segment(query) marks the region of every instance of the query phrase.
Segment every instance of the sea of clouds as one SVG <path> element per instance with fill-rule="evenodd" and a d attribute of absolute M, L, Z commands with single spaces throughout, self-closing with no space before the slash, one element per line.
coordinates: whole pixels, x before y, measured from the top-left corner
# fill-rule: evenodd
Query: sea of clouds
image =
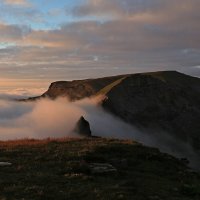
<path fill-rule="evenodd" d="M 55 100 L 47 99 L 42 99 L 37 101 L 31 102 L 24 102 L 13 100 L 11 95 L 0 95 L 0 140 L 6 140 L 28 138 L 32 138 L 41 139 L 49 137 L 57 138 L 58 137 L 78 137 L 78 135 L 73 131 L 76 124 L 82 115 L 90 122 L 93 135 L 108 137 L 129 138 L 130 134 L 134 132 L 134 128 L 119 119 L 104 111 L 99 104 L 102 97 L 88 98 L 78 101 L 74 102 L 70 102 L 67 98 L 59 98 Z M 16 98 L 15 94 L 13 97 Z"/>
<path fill-rule="evenodd" d="M 75 102 L 71 102 L 66 98 L 58 98 L 55 100 L 47 99 L 47 98 L 38 100 L 33 102 L 25 102 L 13 100 L 14 99 L 20 99 L 20 94 L 0 94 L 0 140 L 11 140 L 27 138 L 42 139 L 47 138 L 74 137 L 80 137 L 74 130 L 76 124 L 82 115 L 89 122 L 92 130 L 92 135 L 111 138 L 126 139 L 133 139 L 146 145 L 159 148 L 161 151 L 169 153 L 179 157 L 187 157 L 195 166 L 200 164 L 195 153 L 190 145 L 181 141 L 169 134 L 155 131 L 154 134 L 144 130 L 140 130 L 126 123 L 120 119 L 106 111 L 99 105 L 103 97 L 101 96 L 90 98 L 86 98 Z M 21 98 L 25 98 L 22 95 Z"/>

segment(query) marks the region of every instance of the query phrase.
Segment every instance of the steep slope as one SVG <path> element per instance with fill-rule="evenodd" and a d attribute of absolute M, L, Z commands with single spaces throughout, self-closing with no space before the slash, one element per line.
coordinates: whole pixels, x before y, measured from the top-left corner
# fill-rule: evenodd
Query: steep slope
<path fill-rule="evenodd" d="M 176 71 L 159 71 L 161 72 L 157 72 L 143 73 L 143 75 L 149 75 L 153 77 L 157 78 L 167 83 L 173 84 L 182 87 L 194 90 L 198 92 L 200 92 L 200 79 L 195 77 L 190 76 Z"/>
<path fill-rule="evenodd" d="M 103 103 L 103 107 L 124 120 L 141 128 L 145 128 L 151 130 L 161 130 L 190 143 L 196 149 L 200 149 L 200 138 L 199 134 L 200 126 L 200 79 L 191 77 L 174 71 L 168 72 L 147 73 L 131 75 L 123 80 L 122 82 L 114 87 L 106 94 L 107 98 Z"/>
<path fill-rule="evenodd" d="M 59 81 L 52 83 L 51 84 L 48 90 L 42 95 L 38 97 L 29 98 L 28 100 L 36 100 L 39 98 L 47 97 L 53 99 L 57 98 L 58 97 L 65 97 L 69 98 L 69 100 L 73 101 L 83 99 L 81 98 L 89 97 L 96 94 L 99 91 L 103 88 L 117 80 L 127 75 L 120 75 L 122 76 L 117 76 L 109 77 L 94 79 L 79 80 L 69 81 Z"/>

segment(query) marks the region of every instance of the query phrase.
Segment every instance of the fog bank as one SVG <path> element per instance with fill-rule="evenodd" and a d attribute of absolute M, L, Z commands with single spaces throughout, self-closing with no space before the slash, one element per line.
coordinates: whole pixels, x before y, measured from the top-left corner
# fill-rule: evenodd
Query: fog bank
<path fill-rule="evenodd" d="M 65 137 L 80 137 L 73 131 L 75 126 L 80 117 L 83 116 L 89 121 L 93 135 L 104 137 L 124 139 L 133 139 L 146 145 L 159 148 L 161 151 L 169 153 L 179 157 L 188 157 L 194 166 L 199 166 L 198 157 L 189 144 L 183 142 L 167 133 L 156 132 L 153 134 L 144 130 L 140 130 L 124 122 L 118 118 L 105 111 L 99 104 L 102 98 L 101 96 L 94 98 L 88 98 L 74 102 L 70 102 L 65 98 L 59 98 L 55 100 L 43 99 L 33 102 L 19 102 L 10 100 L 5 97 L 0 100 L 0 140 L 10 140 L 28 138 L 42 139 L 50 137 L 54 138 Z"/>
<path fill-rule="evenodd" d="M 0 140 L 9 140 L 27 138 L 31 138 L 40 139 L 50 137 L 79 137 L 73 131 L 74 127 L 81 116 L 84 116 L 90 123 L 93 135 L 108 137 L 129 138 L 130 136 L 129 134 L 133 135 L 134 131 L 132 127 L 106 112 L 100 107 L 99 103 L 102 97 L 91 98 L 87 98 L 79 101 L 74 102 L 70 102 L 65 98 L 59 98 L 55 100 L 46 99 L 42 99 L 34 102 L 19 102 L 10 100 L 10 95 L 9 99 L 5 99 L 9 96 L 4 96 L 0 101 Z M 126 136 L 126 132 L 129 133 Z"/>

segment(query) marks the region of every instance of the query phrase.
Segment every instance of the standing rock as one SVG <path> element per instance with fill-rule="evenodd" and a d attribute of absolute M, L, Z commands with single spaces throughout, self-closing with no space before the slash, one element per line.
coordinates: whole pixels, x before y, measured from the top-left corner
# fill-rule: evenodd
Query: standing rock
<path fill-rule="evenodd" d="M 86 120 L 85 119 L 82 115 L 81 117 L 77 123 L 75 127 L 75 132 L 76 132 L 80 135 L 86 137 L 90 137 L 92 136 L 91 133 L 90 125 L 88 121 Z"/>

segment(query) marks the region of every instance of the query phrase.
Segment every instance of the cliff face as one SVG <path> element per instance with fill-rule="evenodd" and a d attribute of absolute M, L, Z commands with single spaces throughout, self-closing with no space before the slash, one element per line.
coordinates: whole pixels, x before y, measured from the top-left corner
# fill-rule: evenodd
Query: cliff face
<path fill-rule="evenodd" d="M 54 99 L 58 97 L 67 97 L 72 101 L 79 100 L 86 97 L 89 97 L 96 94 L 98 91 L 115 81 L 122 77 L 123 76 L 113 76 L 115 77 L 110 77 L 95 79 L 80 80 L 68 81 L 60 81 L 52 83 L 49 88 L 47 92 L 46 92 L 41 96 L 48 97 Z"/>

